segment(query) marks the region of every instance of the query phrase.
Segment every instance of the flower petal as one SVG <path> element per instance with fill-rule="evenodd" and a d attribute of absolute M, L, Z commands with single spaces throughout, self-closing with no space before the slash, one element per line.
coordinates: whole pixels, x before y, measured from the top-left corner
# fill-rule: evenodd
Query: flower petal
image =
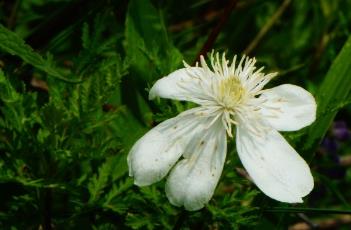
<path fill-rule="evenodd" d="M 202 131 L 205 127 L 200 124 L 206 118 L 197 116 L 199 108 L 193 108 L 195 109 L 188 110 L 180 114 L 176 117 L 169 119 L 161 123 L 152 129 L 137 141 L 132 148 L 128 155 L 129 174 L 134 177 L 134 183 L 139 186 L 146 186 L 161 180 L 168 172 L 182 154 L 191 138 L 195 134 Z"/>
<path fill-rule="evenodd" d="M 313 188 L 313 178 L 310 171 L 310 168 L 304 160 L 289 144 L 277 131 L 272 129 L 260 136 L 249 132 L 244 126 L 238 126 L 236 140 L 237 150 L 242 163 L 257 186 L 268 196 L 278 201 L 292 203 L 303 202 L 301 198 L 307 195 Z"/>
<path fill-rule="evenodd" d="M 316 103 L 314 97 L 307 91 L 300 87 L 293 85 L 289 84 L 285 84 L 267 90 L 262 93 L 259 99 L 263 99 L 268 100 L 262 104 L 261 112 L 267 122 L 274 128 L 281 131 L 293 131 L 298 130 L 302 128 L 311 124 L 316 118 Z"/>
<path fill-rule="evenodd" d="M 206 69 L 199 67 L 188 67 L 177 70 L 173 72 L 167 76 L 160 79 L 156 82 L 150 90 L 149 95 L 149 99 L 153 99 L 157 96 L 164 98 L 189 101 L 201 104 L 205 101 L 211 100 L 206 91 L 203 87 L 207 87 L 209 85 L 208 80 L 211 76 L 212 72 Z"/>
<path fill-rule="evenodd" d="M 186 209 L 191 211 L 201 209 L 211 199 L 221 174 L 225 160 L 226 154 L 226 136 L 225 129 L 220 122 L 216 122 L 204 133 L 199 134 L 193 138 L 184 155 L 184 159 L 179 162 L 171 172 L 166 185 L 166 193 L 171 203 L 177 206 L 185 206 Z"/>

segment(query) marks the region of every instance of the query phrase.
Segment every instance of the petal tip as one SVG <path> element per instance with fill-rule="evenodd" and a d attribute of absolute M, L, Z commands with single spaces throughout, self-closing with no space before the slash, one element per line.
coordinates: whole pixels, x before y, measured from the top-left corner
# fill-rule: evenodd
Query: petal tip
<path fill-rule="evenodd" d="M 263 192 L 266 195 L 272 199 L 280 202 L 288 203 L 292 204 L 297 203 L 303 203 L 302 197 L 293 195 L 294 194 L 290 194 L 290 196 L 286 196 L 286 194 L 282 194 L 282 196 L 276 196 L 278 195 L 272 196 L 271 194 L 267 194 Z"/>
<path fill-rule="evenodd" d="M 209 202 L 206 202 L 201 204 L 197 203 L 195 206 L 193 203 L 188 203 L 188 201 L 183 201 L 177 200 L 176 196 L 171 193 L 172 192 L 168 190 L 166 186 L 166 194 L 168 199 L 171 204 L 177 207 L 181 207 L 184 206 L 184 209 L 188 211 L 197 211 L 203 208 Z"/>
<path fill-rule="evenodd" d="M 149 90 L 149 94 L 148 99 L 151 100 L 155 99 L 156 98 L 155 85 Z"/>
<path fill-rule="evenodd" d="M 142 187 L 151 185 L 151 184 L 155 182 L 145 181 L 141 180 L 136 178 L 135 176 L 134 178 L 134 185 L 139 186 L 137 187 Z"/>
<path fill-rule="evenodd" d="M 197 211 L 205 207 L 205 204 L 202 204 L 202 205 L 194 207 L 193 206 L 189 206 L 185 205 L 185 210 L 195 212 L 193 211 Z"/>
<path fill-rule="evenodd" d="M 303 201 L 302 197 L 297 197 L 296 199 L 290 202 L 287 203 L 303 203 Z"/>

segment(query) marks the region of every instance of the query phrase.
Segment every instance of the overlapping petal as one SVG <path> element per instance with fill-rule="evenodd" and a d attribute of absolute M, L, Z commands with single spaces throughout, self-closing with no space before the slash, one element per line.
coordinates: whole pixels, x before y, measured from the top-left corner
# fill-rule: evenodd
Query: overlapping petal
<path fill-rule="evenodd" d="M 260 135 L 251 133 L 245 126 L 239 125 L 237 128 L 236 140 L 237 150 L 242 163 L 257 186 L 268 196 L 276 200 L 284 202 L 293 203 L 302 202 L 302 198 L 312 190 L 314 182 L 308 165 L 304 160 L 277 131 L 273 129 L 260 133 Z"/>
<path fill-rule="evenodd" d="M 157 96 L 164 98 L 179 100 L 190 101 L 199 104 L 212 100 L 207 93 L 208 90 L 204 89 L 209 85 L 213 73 L 204 68 L 198 67 L 187 67 L 175 71 L 171 73 L 167 76 L 160 79 L 156 82 L 150 90 L 149 95 L 149 99 L 153 99 Z"/>
<path fill-rule="evenodd" d="M 298 86 L 293 85 L 289 84 L 285 84 L 267 90 L 261 94 L 260 99 L 264 99 L 266 101 L 260 105 L 262 114 L 265 120 L 274 128 L 280 131 L 293 131 L 298 130 L 302 128 L 311 124 L 315 120 L 316 116 L 316 103 L 314 98 L 309 92 Z"/>
<path fill-rule="evenodd" d="M 186 111 L 171 119 L 168 119 L 152 129 L 136 142 L 132 148 L 128 156 L 129 174 L 134 177 L 134 182 L 136 185 L 143 186 L 149 185 L 162 179 L 169 171 L 184 152 L 185 149 L 192 137 L 203 130 L 205 125 L 203 121 L 207 119 L 198 115 L 199 108 L 195 108 L 190 110 Z"/>
<path fill-rule="evenodd" d="M 185 158 L 179 162 L 171 172 L 166 185 L 166 193 L 171 203 L 177 206 L 183 206 L 188 210 L 197 210 L 203 207 L 211 199 L 221 174 L 226 156 L 226 134 L 221 122 L 217 122 L 205 132 L 195 136 L 192 138 L 191 143 L 186 150 Z"/>

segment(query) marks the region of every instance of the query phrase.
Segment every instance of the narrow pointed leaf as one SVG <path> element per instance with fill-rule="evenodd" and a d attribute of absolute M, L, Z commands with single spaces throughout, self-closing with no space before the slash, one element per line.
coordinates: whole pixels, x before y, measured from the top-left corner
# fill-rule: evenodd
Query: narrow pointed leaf
<path fill-rule="evenodd" d="M 330 68 L 316 95 L 317 99 L 317 118 L 313 125 L 309 127 L 305 134 L 301 140 L 303 143 L 303 150 L 306 154 L 307 159 L 311 160 L 315 151 L 315 149 L 319 144 L 326 133 L 337 113 L 342 107 L 341 105 L 346 105 L 348 100 L 349 102 L 348 96 L 351 90 L 351 67 L 350 63 L 351 57 L 351 38 L 350 36 Z"/>

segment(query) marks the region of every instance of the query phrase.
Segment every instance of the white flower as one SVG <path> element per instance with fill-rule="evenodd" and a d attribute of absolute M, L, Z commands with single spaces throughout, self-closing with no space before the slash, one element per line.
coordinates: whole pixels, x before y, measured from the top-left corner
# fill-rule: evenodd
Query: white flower
<path fill-rule="evenodd" d="M 180 69 L 158 80 L 149 92 L 149 98 L 153 100 L 157 96 L 170 99 L 192 101 L 200 106 L 184 112 L 175 117 L 161 123 L 147 133 L 135 143 L 128 156 L 128 161 L 130 176 L 134 176 L 135 184 L 141 186 L 147 186 L 160 180 L 170 172 L 166 185 L 166 193 L 171 203 L 177 206 L 184 206 L 188 210 L 197 210 L 201 208 L 211 199 L 221 174 L 226 156 L 227 135 L 232 138 L 233 134 L 232 126 L 236 125 L 236 145 L 238 153 L 243 165 L 258 188 L 268 196 L 279 201 L 291 203 L 302 202 L 302 197 L 306 196 L 313 188 L 313 179 L 308 165 L 283 137 L 278 131 L 294 131 L 309 125 L 315 120 L 316 110 L 316 104 L 313 96 L 301 87 L 289 84 L 263 90 L 263 88 L 276 74 L 262 74 L 262 68 L 256 71 L 255 64 L 256 60 L 243 57 L 237 66 L 235 57 L 231 64 L 226 60 L 225 55 L 220 59 L 217 52 L 215 59 L 212 55 L 211 61 L 212 69 L 208 67 L 201 55 L 201 66 L 191 67 L 185 63 L 185 68 Z"/>

